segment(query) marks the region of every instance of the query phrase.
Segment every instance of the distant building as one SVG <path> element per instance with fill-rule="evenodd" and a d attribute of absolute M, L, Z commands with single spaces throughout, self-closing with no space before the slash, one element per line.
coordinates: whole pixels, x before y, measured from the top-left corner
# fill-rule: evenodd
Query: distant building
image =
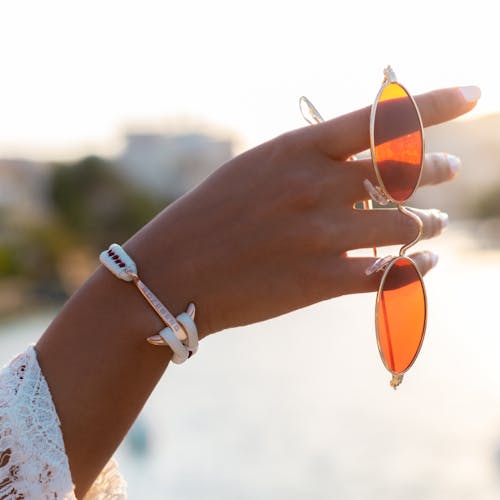
<path fill-rule="evenodd" d="M 48 195 L 48 177 L 47 168 L 45 164 L 22 159 L 0 159 L 0 212 L 6 216 L 9 222 L 25 224 L 38 221 L 46 217 L 49 210 Z"/>
<path fill-rule="evenodd" d="M 117 160 L 120 169 L 129 179 L 160 195 L 175 198 L 197 185 L 217 168 L 232 157 L 232 143 L 227 140 L 221 140 L 199 133 L 171 135 L 133 133 L 126 136 L 126 146 L 122 154 Z"/>

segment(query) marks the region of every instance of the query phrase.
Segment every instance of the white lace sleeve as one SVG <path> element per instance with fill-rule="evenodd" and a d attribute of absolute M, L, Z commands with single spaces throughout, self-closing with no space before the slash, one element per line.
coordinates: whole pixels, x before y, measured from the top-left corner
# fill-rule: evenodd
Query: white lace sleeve
<path fill-rule="evenodd" d="M 75 499 L 73 483 L 66 454 L 59 419 L 48 386 L 38 363 L 35 349 L 31 346 L 0 371 L 0 499 Z M 85 497 L 85 500 L 126 499 L 126 486 L 114 460 L 110 460 Z"/>

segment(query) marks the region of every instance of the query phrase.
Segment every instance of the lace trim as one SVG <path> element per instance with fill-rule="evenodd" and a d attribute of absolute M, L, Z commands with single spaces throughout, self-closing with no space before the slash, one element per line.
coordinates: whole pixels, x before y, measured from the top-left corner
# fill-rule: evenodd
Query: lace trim
<path fill-rule="evenodd" d="M 75 495 L 58 416 L 47 384 L 39 366 L 34 347 L 30 346 L 27 350 L 20 354 L 8 365 L 0 371 L 0 499 L 18 500 L 31 499 L 55 499 L 74 500 Z M 126 485 L 117 468 L 116 462 L 112 459 L 105 467 L 85 497 L 86 500 L 126 499 Z"/>
<path fill-rule="evenodd" d="M 106 465 L 85 496 L 83 500 L 126 500 L 127 496 L 126 483 L 123 477 L 119 472 L 117 462 L 112 458 Z"/>

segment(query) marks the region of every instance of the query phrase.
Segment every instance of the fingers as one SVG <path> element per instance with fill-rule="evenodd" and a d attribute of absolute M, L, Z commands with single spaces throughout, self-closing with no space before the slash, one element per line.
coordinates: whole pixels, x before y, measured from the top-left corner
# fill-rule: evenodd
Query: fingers
<path fill-rule="evenodd" d="M 335 159 L 345 159 L 352 155 L 368 149 L 370 144 L 369 135 L 369 123 L 371 107 L 361 109 L 306 129 L 310 140 L 326 154 Z M 437 90 L 424 94 L 415 97 L 422 119 L 424 126 L 435 125 L 455 118 L 471 110 L 475 105 L 480 96 L 480 90 L 476 87 L 457 87 Z"/>
<path fill-rule="evenodd" d="M 345 242 L 347 250 L 405 244 L 412 241 L 418 235 L 418 228 L 415 222 L 409 217 L 404 215 L 396 209 L 378 209 L 374 210 L 354 210 L 349 233 L 349 240 Z M 438 235 L 448 226 L 448 214 L 435 209 L 427 210 L 414 209 L 410 209 L 418 216 L 423 224 L 422 239 L 428 239 Z"/>
<path fill-rule="evenodd" d="M 442 89 L 431 92 L 415 97 L 422 119 L 424 127 L 435 125 L 455 118 L 469 111 L 474 108 L 481 95 L 480 88 L 473 86 L 450 89 Z"/>
<path fill-rule="evenodd" d="M 363 257 L 341 257 L 342 261 L 338 267 L 340 275 L 335 277 L 341 282 L 345 284 L 344 289 L 346 294 L 373 292 L 378 289 L 382 275 L 382 272 L 377 272 L 367 277 L 365 270 L 377 260 L 377 258 Z M 432 252 L 424 251 L 413 254 L 409 256 L 415 263 L 421 274 L 424 275 L 438 263 L 438 256 Z"/>
<path fill-rule="evenodd" d="M 430 153 L 425 156 L 420 186 L 430 185 L 434 185 L 451 180 L 456 176 L 461 166 L 461 160 L 456 156 L 445 153 Z"/>
<path fill-rule="evenodd" d="M 370 198 L 363 184 L 363 180 L 367 179 L 374 185 L 378 184 L 371 158 L 343 163 L 343 167 L 342 184 L 347 188 L 342 192 L 347 201 L 350 203 Z M 460 159 L 452 155 L 444 153 L 430 153 L 425 156 L 420 187 L 426 185 L 433 185 L 449 181 L 455 177 L 461 165 Z"/>

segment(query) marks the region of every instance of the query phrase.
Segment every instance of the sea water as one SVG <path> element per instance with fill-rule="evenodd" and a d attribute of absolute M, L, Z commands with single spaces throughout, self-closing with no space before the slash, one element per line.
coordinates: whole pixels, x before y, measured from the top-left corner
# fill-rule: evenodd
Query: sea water
<path fill-rule="evenodd" d="M 428 330 L 421 354 L 396 392 L 389 385 L 390 376 L 383 367 L 376 346 L 374 327 L 374 293 L 334 299 L 266 322 L 213 335 L 201 343 L 199 353 L 182 366 L 170 366 L 116 455 L 128 483 L 130 499 L 220 500 L 369 499 L 391 500 L 496 499 L 500 494 L 500 305 L 498 287 L 500 280 L 500 251 L 478 249 L 462 233 L 450 231 L 440 242 L 420 246 L 435 248 L 440 254 L 440 264 L 425 279 L 429 304 Z M 55 312 L 5 322 L 0 328 L 0 362 L 4 363 L 40 335 Z"/>

